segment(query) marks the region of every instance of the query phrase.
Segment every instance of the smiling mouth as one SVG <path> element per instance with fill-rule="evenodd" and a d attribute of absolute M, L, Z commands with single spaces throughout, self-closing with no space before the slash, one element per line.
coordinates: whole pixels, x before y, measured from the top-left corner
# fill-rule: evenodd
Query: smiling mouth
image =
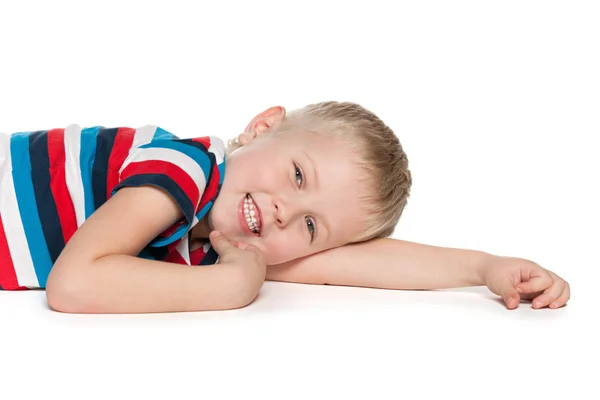
<path fill-rule="evenodd" d="M 243 205 L 243 214 L 248 227 L 253 234 L 259 235 L 261 230 L 262 224 L 262 220 L 260 210 L 257 205 L 249 194 L 246 194 Z"/>

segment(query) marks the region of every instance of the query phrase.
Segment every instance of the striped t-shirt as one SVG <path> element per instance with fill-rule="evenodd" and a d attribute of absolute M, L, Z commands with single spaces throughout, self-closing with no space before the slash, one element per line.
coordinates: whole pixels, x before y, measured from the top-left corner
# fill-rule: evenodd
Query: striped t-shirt
<path fill-rule="evenodd" d="M 206 245 L 194 251 L 189 251 L 189 234 L 192 227 L 207 214 L 220 190 L 225 171 L 225 149 L 222 139 L 212 136 L 182 139 L 159 127 L 148 125 L 136 129 L 123 127 L 114 128 L 92 127 L 83 129 L 76 124 L 65 128 L 30 132 L 21 132 L 8 135 L 0 132 L 0 289 L 8 290 L 44 288 L 51 268 L 68 241 L 87 218 L 121 188 L 148 185 L 160 187 L 172 196 L 180 206 L 184 217 L 147 245 L 138 257 L 191 265 L 215 264 L 219 257 L 207 240 Z"/>

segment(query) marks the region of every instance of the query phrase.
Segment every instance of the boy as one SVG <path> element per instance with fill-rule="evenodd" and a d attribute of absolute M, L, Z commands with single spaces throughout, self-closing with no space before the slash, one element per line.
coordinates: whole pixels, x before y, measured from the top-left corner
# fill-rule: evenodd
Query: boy
<path fill-rule="evenodd" d="M 503 298 L 508 309 L 516 308 L 521 298 L 534 300 L 534 307 L 562 307 L 571 295 L 567 282 L 532 262 L 468 250 L 442 248 L 389 239 L 405 207 L 412 182 L 406 155 L 394 133 L 375 115 L 356 104 L 328 102 L 311 105 L 287 114 L 283 107 L 273 107 L 256 116 L 227 150 L 217 138 L 179 139 L 160 128 L 116 129 L 70 127 L 66 129 L 3 136 L 0 218 L 0 286 L 6 289 L 45 287 L 50 307 L 58 311 L 89 313 L 130 313 L 232 309 L 250 304 L 266 279 L 303 283 L 347 285 L 402 289 L 427 289 L 485 284 Z"/>

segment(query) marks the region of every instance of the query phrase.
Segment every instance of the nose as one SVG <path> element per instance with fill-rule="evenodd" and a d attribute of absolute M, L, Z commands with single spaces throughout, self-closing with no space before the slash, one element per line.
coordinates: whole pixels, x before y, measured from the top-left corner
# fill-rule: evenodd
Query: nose
<path fill-rule="evenodd" d="M 274 222 L 278 227 L 283 228 L 297 217 L 297 215 L 300 211 L 301 207 L 297 207 L 297 202 L 293 201 L 289 201 L 279 198 L 273 202 L 273 218 Z"/>
<path fill-rule="evenodd" d="M 283 216 L 283 214 L 282 209 L 278 203 L 274 203 L 274 221 L 277 226 L 281 227 L 285 226 L 285 222 L 283 221 L 287 221 L 287 218 Z"/>

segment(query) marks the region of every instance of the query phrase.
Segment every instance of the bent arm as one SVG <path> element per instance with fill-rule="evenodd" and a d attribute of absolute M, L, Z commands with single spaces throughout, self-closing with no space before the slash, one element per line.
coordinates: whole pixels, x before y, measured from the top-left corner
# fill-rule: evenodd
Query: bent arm
<path fill-rule="evenodd" d="M 88 219 L 72 237 L 52 268 L 46 287 L 46 292 L 49 306 L 56 311 L 75 313 L 128 313 L 175 312 L 227 309 L 243 307 L 251 301 L 256 293 L 245 293 L 244 277 L 241 269 L 225 263 L 203 268 L 138 258 L 138 254 L 149 242 L 183 216 L 180 209 L 171 197 L 159 189 L 146 186 L 137 188 L 125 188 L 120 190 Z"/>
<path fill-rule="evenodd" d="M 339 247 L 286 263 L 268 267 L 267 280 L 302 283 L 394 289 L 422 290 L 484 285 L 479 271 L 483 261 L 489 254 L 480 251 L 434 246 L 394 239 L 385 238 Z"/>

